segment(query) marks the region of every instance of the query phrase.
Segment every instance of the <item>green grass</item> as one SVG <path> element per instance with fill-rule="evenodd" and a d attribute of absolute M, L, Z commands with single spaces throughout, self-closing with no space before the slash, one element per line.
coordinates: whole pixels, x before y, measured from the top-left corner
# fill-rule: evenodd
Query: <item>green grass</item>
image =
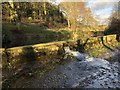
<path fill-rule="evenodd" d="M 43 28 L 38 25 L 26 25 L 22 24 L 20 27 L 20 30 L 17 32 L 17 25 L 10 23 L 3 23 L 2 25 L 2 29 L 3 33 L 2 31 L 3 34 L 7 34 L 9 38 L 12 42 L 11 46 L 18 46 L 17 43 L 17 42 L 21 44 L 20 46 L 23 45 L 21 46 L 25 45 L 29 45 L 41 43 L 51 42 L 58 41 L 69 40 L 71 36 L 71 32 L 67 31 L 69 30 L 63 30 L 65 29 L 59 30 L 53 29 Z M 22 33 L 22 34 L 20 33 L 21 31 Z M 14 33 L 15 31 L 16 33 Z M 20 39 L 17 39 L 18 38 Z M 21 42 L 18 42 L 19 41 Z"/>
<path fill-rule="evenodd" d="M 111 52 L 111 50 L 110 50 L 104 46 L 103 45 L 99 46 L 97 44 L 97 47 L 91 46 L 89 46 L 93 48 L 92 49 L 88 48 L 87 47 L 86 51 L 90 56 L 100 58 L 104 58 L 103 55 L 103 54 L 107 52 Z M 108 46 L 114 50 L 116 50 L 114 49 L 118 46 L 120 46 L 120 42 L 111 42 L 115 44 L 105 44 Z"/>
<path fill-rule="evenodd" d="M 28 33 L 41 33 L 46 31 L 42 31 L 46 29 L 41 28 L 37 25 L 23 25 L 23 23 L 20 27 L 20 31 L 21 30 Z M 11 30 L 17 30 L 17 25 L 10 23 L 3 23 L 2 25 L 3 33 L 5 31 L 7 33 Z"/>

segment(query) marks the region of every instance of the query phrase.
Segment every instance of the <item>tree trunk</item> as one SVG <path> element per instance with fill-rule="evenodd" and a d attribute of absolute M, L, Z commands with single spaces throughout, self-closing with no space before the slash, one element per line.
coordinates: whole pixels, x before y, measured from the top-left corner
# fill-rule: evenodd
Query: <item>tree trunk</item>
<path fill-rule="evenodd" d="M 41 12 L 42 11 L 38 10 L 38 19 L 42 20 L 40 19 L 42 19 L 41 16 Z"/>
<path fill-rule="evenodd" d="M 47 13 L 46 6 L 46 2 L 45 1 L 47 0 L 44 0 L 43 7 L 43 17 L 46 22 L 47 20 Z"/>
<path fill-rule="evenodd" d="M 72 20 L 71 28 L 75 33 L 76 31 L 76 23 L 77 25 L 75 18 L 74 20 Z"/>
<path fill-rule="evenodd" d="M 116 37 L 116 39 L 119 43 L 120 41 L 120 34 L 117 34 Z"/>
<path fill-rule="evenodd" d="M 76 40 L 77 40 L 78 36 L 76 29 L 76 20 L 75 19 L 72 21 L 71 30 L 73 30 L 73 39 Z"/>
<path fill-rule="evenodd" d="M 68 18 L 67 22 L 68 24 L 68 28 L 71 28 L 70 20 Z"/>
<path fill-rule="evenodd" d="M 44 15 L 48 14 L 47 13 L 46 8 L 46 2 L 44 2 L 44 7 L 43 5 L 44 9 Z"/>
<path fill-rule="evenodd" d="M 21 22 L 21 16 L 19 12 L 18 14 L 18 18 L 17 25 L 17 29 L 20 30 Z"/>

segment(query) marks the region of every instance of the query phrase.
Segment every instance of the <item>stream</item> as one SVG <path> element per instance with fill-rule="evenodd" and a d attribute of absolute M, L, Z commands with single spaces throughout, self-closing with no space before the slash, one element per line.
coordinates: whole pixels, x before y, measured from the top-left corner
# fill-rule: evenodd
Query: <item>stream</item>
<path fill-rule="evenodd" d="M 56 67 L 54 68 L 56 69 L 51 70 L 47 73 L 45 73 L 41 78 L 39 72 L 37 75 L 30 78 L 28 78 L 15 81 L 17 82 L 11 87 L 16 88 L 120 88 L 120 80 L 119 82 L 120 76 L 119 77 L 120 72 L 119 65 L 120 65 L 118 62 L 110 63 L 106 60 L 103 59 L 90 57 L 89 55 L 81 53 L 77 51 L 70 50 L 69 47 L 64 47 L 65 53 L 66 54 L 65 57 L 66 58 L 69 56 L 71 56 L 76 59 L 74 60 L 70 60 L 68 59 L 61 64 Z M 21 82 L 23 83 L 20 83 Z"/>

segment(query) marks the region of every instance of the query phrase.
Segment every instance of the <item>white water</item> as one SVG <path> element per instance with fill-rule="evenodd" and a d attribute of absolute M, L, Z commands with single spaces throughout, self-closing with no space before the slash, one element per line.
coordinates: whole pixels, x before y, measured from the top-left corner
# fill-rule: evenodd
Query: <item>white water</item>
<path fill-rule="evenodd" d="M 93 66 L 97 66 L 98 67 L 99 66 L 110 69 L 109 66 L 110 63 L 107 61 L 103 59 L 91 57 L 87 54 L 81 53 L 77 51 L 70 50 L 70 48 L 68 47 L 64 47 L 65 53 L 67 55 L 73 56 L 74 57 L 81 62 L 78 63 L 80 63 L 84 62 L 85 63 L 89 62 L 89 65 Z"/>
<path fill-rule="evenodd" d="M 67 55 L 73 56 L 74 57 L 78 60 L 85 61 L 88 57 L 89 59 L 89 55 L 81 53 L 77 51 L 70 50 L 70 48 L 68 47 L 64 47 L 65 53 Z"/>
<path fill-rule="evenodd" d="M 89 69 L 92 68 L 92 70 L 89 74 L 92 76 L 93 76 L 96 78 L 91 81 L 90 79 L 89 85 L 88 83 L 86 86 L 86 88 L 107 88 L 109 87 L 114 88 L 118 87 L 116 88 L 120 88 L 120 83 L 118 79 L 119 79 L 118 74 L 119 63 L 117 62 L 116 62 L 112 64 L 111 64 L 106 60 L 98 58 L 90 57 L 89 55 L 81 53 L 77 51 L 70 50 L 70 48 L 68 47 L 64 47 L 65 53 L 67 55 L 73 56 L 74 57 L 78 60 L 80 61 L 76 63 L 78 64 L 77 65 L 82 68 L 84 69 L 89 68 Z M 96 69 L 94 68 L 98 68 L 98 70 L 92 75 L 92 72 Z M 80 86 L 77 84 L 75 84 L 75 87 Z M 88 80 L 89 82 L 90 77 Z M 87 71 L 89 72 L 89 70 Z"/>

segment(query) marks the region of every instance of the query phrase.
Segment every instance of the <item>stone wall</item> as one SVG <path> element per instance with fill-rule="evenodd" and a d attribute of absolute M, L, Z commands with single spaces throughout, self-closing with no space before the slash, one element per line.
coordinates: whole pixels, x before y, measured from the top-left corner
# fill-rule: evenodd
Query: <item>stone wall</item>
<path fill-rule="evenodd" d="M 2 51 L 1 55 L 2 53 L 2 64 L 4 67 L 7 63 L 6 64 L 8 57 L 10 62 L 12 65 L 20 64 L 31 61 L 38 60 L 42 63 L 46 63 L 51 62 L 49 61 L 53 59 L 51 58 L 54 58 L 58 56 L 59 57 L 63 54 L 59 54 L 58 50 L 59 52 L 60 50 L 58 49 L 62 47 L 62 43 L 64 42 L 55 42 L 53 43 L 39 44 L 35 45 L 23 46 L 19 47 L 9 48 L 7 50 L 8 56 L 7 56 L 4 48 L 0 50 Z"/>

